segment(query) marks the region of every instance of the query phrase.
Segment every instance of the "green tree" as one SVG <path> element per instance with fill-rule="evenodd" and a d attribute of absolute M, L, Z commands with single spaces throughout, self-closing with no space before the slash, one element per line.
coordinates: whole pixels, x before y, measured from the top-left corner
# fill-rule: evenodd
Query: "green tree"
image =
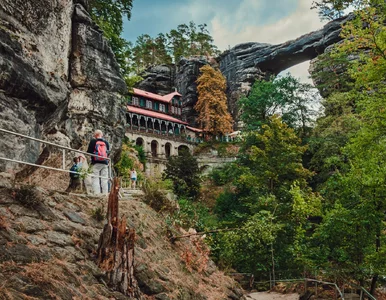
<path fill-rule="evenodd" d="M 130 62 L 129 64 L 130 59 L 131 47 L 130 43 L 121 37 L 121 34 L 123 30 L 123 17 L 126 16 L 128 20 L 130 19 L 133 0 L 91 0 L 89 3 L 90 7 L 90 11 L 92 18 L 100 27 L 103 31 L 105 36 L 108 40 L 118 62 L 121 68 L 121 72 L 124 77 L 128 77 L 132 69 Z"/>
<path fill-rule="evenodd" d="M 266 124 L 270 117 L 276 114 L 280 113 L 283 121 L 292 128 L 298 128 L 303 136 L 308 131 L 312 122 L 315 113 L 311 108 L 311 104 L 315 97 L 316 93 L 311 85 L 302 83 L 297 79 L 287 74 L 287 76 L 276 79 L 271 78 L 269 81 L 260 80 L 255 82 L 248 96 L 240 99 L 239 104 L 241 108 L 241 118 L 247 130 L 255 130 L 261 128 L 262 125 Z"/>
<path fill-rule="evenodd" d="M 325 217 L 313 236 L 310 256 L 313 263 L 344 279 L 355 279 L 363 286 L 371 278 L 370 291 L 374 294 L 379 274 L 386 272 L 383 255 L 386 251 L 385 242 L 385 219 L 386 203 L 383 196 L 385 192 L 384 183 L 385 177 L 385 125 L 386 113 L 385 100 L 386 90 L 384 86 L 386 70 L 384 20 L 386 16 L 386 3 L 382 0 L 373 1 L 360 1 L 361 8 L 355 12 L 356 18 L 343 26 L 342 35 L 345 39 L 335 49 L 331 56 L 340 57 L 349 55 L 358 58 L 347 63 L 347 72 L 353 82 L 350 92 L 334 94 L 326 100 L 327 108 L 325 120 L 330 119 L 333 126 L 325 126 L 321 131 L 335 133 L 334 141 L 338 142 L 335 151 L 319 160 L 322 163 L 338 163 L 338 167 L 326 180 L 321 191 L 326 201 L 323 209 Z"/>
<path fill-rule="evenodd" d="M 315 9 L 318 10 L 318 13 L 321 19 L 330 21 L 337 18 L 341 17 L 344 15 L 344 11 L 351 6 L 357 6 L 363 2 L 363 0 L 321 0 L 319 1 L 313 1 L 312 4 L 311 9 Z"/>
<path fill-rule="evenodd" d="M 183 198 L 187 198 L 194 199 L 198 196 L 200 184 L 199 171 L 198 164 L 196 158 L 191 155 L 189 151 L 182 151 L 181 155 L 175 156 L 171 156 L 168 160 L 165 170 L 163 174 L 163 179 L 169 179 L 173 181 L 173 188 L 174 192 L 178 197 Z"/>
<path fill-rule="evenodd" d="M 230 265 L 241 272 L 252 272 L 256 275 L 266 276 L 267 271 L 275 272 L 277 268 L 283 271 L 297 268 L 299 261 L 303 259 L 302 255 L 306 229 L 310 226 L 307 218 L 312 215 L 318 215 L 320 210 L 320 199 L 307 186 L 307 180 L 312 174 L 302 166 L 302 156 L 307 147 L 301 145 L 301 141 L 291 129 L 276 116 L 272 116 L 260 129 L 249 133 L 241 150 L 241 154 L 233 167 L 232 186 L 218 199 L 215 210 L 222 226 L 241 228 L 236 232 L 223 233 L 219 238 L 223 250 L 218 250 L 216 254 L 218 260 L 225 264 Z"/>
<path fill-rule="evenodd" d="M 233 121 L 229 112 L 228 112 L 226 92 L 226 80 L 220 71 L 213 69 L 210 65 L 206 65 L 200 68 L 201 75 L 198 77 L 197 81 L 198 100 L 194 108 L 199 112 L 198 122 L 200 123 L 203 130 L 212 134 L 215 136 L 222 134 L 223 135 L 232 131 L 232 125 Z"/>

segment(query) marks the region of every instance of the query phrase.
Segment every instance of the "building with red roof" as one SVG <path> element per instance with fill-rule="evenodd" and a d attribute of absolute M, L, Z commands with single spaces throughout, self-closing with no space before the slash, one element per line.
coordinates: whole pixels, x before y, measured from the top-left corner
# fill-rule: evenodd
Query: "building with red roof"
<path fill-rule="evenodd" d="M 188 123 L 181 120 L 182 110 L 182 95 L 176 91 L 163 96 L 135 88 L 134 88 L 131 94 L 132 94 L 131 99 L 127 106 L 127 123 L 131 131 L 138 131 L 148 133 L 173 137 L 178 137 L 185 140 L 187 142 L 198 142 L 202 133 L 200 129 L 188 126 Z"/>

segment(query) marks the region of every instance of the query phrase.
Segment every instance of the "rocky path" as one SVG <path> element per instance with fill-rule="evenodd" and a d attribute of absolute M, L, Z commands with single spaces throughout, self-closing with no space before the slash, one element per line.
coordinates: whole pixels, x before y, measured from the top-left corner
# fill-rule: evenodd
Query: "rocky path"
<path fill-rule="evenodd" d="M 299 299 L 299 295 L 297 294 L 282 294 L 271 292 L 259 292 L 257 293 L 252 293 L 247 296 L 247 298 L 248 300 L 252 299 L 257 300 L 297 300 Z"/>

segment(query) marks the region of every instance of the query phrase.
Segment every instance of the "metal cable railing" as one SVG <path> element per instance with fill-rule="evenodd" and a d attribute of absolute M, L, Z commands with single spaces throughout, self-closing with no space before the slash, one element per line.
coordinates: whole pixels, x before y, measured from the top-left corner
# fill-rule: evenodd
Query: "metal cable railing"
<path fill-rule="evenodd" d="M 58 168 L 46 166 L 28 162 L 12 159 L 0 156 L 0 160 L 17 163 L 27 165 L 63 172 L 71 173 L 80 175 L 84 175 L 80 172 L 72 171 L 66 169 L 66 152 L 73 152 L 82 154 L 86 156 L 102 158 L 108 160 L 108 177 L 98 176 L 91 174 L 87 174 L 87 176 L 111 180 L 112 178 L 111 159 L 103 157 L 83 151 L 60 145 L 32 137 L 18 133 L 0 128 L 0 132 L 12 135 L 17 136 L 30 140 L 42 143 L 48 145 L 56 147 L 62 150 L 62 168 Z"/>
<path fill-rule="evenodd" d="M 298 279 L 291 279 L 273 280 L 257 282 L 253 282 L 254 285 L 265 284 L 269 284 L 271 288 L 278 282 L 302 282 L 302 281 L 315 283 L 315 289 L 317 294 L 317 288 L 318 288 L 317 284 L 329 285 L 333 287 L 337 292 L 339 295 L 340 299 L 344 300 L 345 299 L 345 295 L 344 291 L 341 290 L 336 283 L 323 281 L 314 279 L 306 278 L 302 278 Z M 377 300 L 374 296 L 369 293 L 365 288 L 352 284 L 348 284 L 351 286 L 361 291 L 360 295 L 358 295 L 360 300 L 362 300 L 367 299 L 364 297 L 368 297 L 366 298 L 372 300 Z"/>

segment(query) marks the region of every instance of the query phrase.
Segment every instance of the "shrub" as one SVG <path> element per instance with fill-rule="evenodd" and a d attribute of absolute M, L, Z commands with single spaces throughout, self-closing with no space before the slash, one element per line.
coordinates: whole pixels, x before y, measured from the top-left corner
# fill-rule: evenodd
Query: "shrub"
<path fill-rule="evenodd" d="M 92 212 L 91 216 L 96 220 L 100 222 L 104 220 L 105 219 L 105 215 L 103 206 L 101 206 L 99 207 L 94 209 Z"/>
<path fill-rule="evenodd" d="M 136 149 L 138 153 L 138 159 L 143 165 L 145 170 L 146 160 L 146 154 L 142 146 L 135 145 L 134 147 L 135 151 Z"/>
<path fill-rule="evenodd" d="M 173 187 L 174 193 L 178 196 L 182 198 L 188 198 L 195 199 L 199 193 L 200 183 L 199 170 L 198 166 L 197 159 L 191 155 L 188 151 L 184 151 L 180 154 L 182 155 L 170 157 L 167 163 L 166 168 L 163 175 L 163 179 L 170 179 L 173 183 Z"/>
<path fill-rule="evenodd" d="M 142 188 L 144 195 L 144 202 L 154 209 L 155 211 L 159 212 L 163 211 L 174 212 L 177 207 L 176 203 L 172 200 L 168 198 L 166 189 L 170 182 L 160 181 L 161 180 L 155 181 L 157 180 L 148 179 L 143 183 Z"/>
<path fill-rule="evenodd" d="M 179 209 L 173 216 L 173 223 L 182 227 L 186 229 L 193 228 L 200 232 L 209 229 L 215 228 L 217 223 L 215 216 L 210 213 L 208 208 L 200 203 L 195 203 L 189 200 L 183 199 L 178 200 L 179 205 Z"/>

